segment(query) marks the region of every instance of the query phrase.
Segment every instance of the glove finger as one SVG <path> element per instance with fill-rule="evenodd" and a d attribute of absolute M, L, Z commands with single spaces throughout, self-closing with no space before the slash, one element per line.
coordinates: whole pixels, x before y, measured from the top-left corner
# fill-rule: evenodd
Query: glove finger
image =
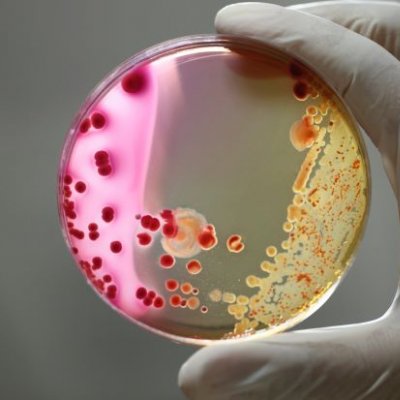
<path fill-rule="evenodd" d="M 348 1 L 334 1 L 314 2 L 287 7 L 295 10 L 302 11 L 324 18 L 343 26 L 368 38 L 376 42 L 400 60 L 400 3 L 391 1 L 363 1 L 352 0 Z"/>
<path fill-rule="evenodd" d="M 371 323 L 287 333 L 265 340 L 211 346 L 203 349 L 190 358 L 180 371 L 179 384 L 186 395 L 192 400 L 231 400 L 235 399 L 296 400 L 326 400 L 328 395 L 330 400 L 395 399 L 398 393 L 398 375 L 400 371 L 400 351 L 393 352 L 393 348 L 398 348 L 398 330 L 381 320 Z"/>
<path fill-rule="evenodd" d="M 400 91 L 398 82 L 400 82 L 400 62 L 382 47 L 376 43 L 331 21 L 306 13 L 270 4 L 258 3 L 240 3 L 223 8 L 216 16 L 215 24 L 218 32 L 228 34 L 234 34 L 257 39 L 286 52 L 314 68 L 344 99 L 358 121 L 381 153 L 385 168 L 393 188 L 397 195 L 398 181 L 397 170 L 399 133 L 400 119 Z"/>

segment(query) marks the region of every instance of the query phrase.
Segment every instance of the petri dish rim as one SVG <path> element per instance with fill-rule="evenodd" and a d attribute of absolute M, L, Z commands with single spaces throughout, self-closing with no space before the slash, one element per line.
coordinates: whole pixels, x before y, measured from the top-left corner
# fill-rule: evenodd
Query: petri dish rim
<path fill-rule="evenodd" d="M 311 305 L 307 310 L 278 326 L 270 328 L 266 331 L 261 330 L 254 334 L 244 335 L 237 338 L 221 339 L 204 339 L 175 335 L 150 326 L 126 315 L 118 308 L 110 303 L 106 303 L 111 307 L 121 316 L 146 330 L 176 342 L 197 346 L 206 346 L 214 344 L 240 342 L 264 338 L 289 329 L 306 319 L 320 308 L 330 297 L 340 283 L 345 277 L 354 261 L 365 233 L 369 215 L 371 194 L 370 163 L 359 125 L 342 96 L 333 88 L 328 80 L 300 57 L 294 57 L 276 47 L 256 39 L 233 35 L 207 34 L 196 34 L 172 39 L 152 46 L 136 53 L 118 65 L 98 83 L 89 94 L 79 108 L 64 138 L 64 144 L 59 161 L 57 175 L 57 195 L 59 199 L 62 194 L 65 167 L 75 143 L 76 137 L 75 132 L 81 121 L 95 103 L 99 101 L 117 81 L 130 69 L 141 64 L 151 62 L 169 55 L 177 51 L 202 47 L 223 46 L 261 53 L 265 52 L 270 56 L 275 56 L 280 59 L 285 59 L 289 62 L 294 62 L 309 71 L 327 86 L 335 95 L 342 110 L 346 114 L 348 123 L 351 127 L 365 163 L 366 183 L 366 208 L 359 232 L 358 239 L 352 249 L 352 253 L 342 274 L 317 302 Z M 66 223 L 62 210 L 62 204 L 57 199 L 59 220 L 64 240 L 69 243 L 68 236 L 64 227 Z M 95 291 L 98 296 L 104 301 L 100 294 Z"/>

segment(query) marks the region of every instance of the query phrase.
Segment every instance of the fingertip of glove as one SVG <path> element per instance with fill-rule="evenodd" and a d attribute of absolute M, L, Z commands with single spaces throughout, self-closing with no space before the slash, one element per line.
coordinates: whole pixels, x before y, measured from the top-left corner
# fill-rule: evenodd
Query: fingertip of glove
<path fill-rule="evenodd" d="M 193 380 L 193 376 L 190 372 L 190 368 L 187 361 L 181 367 L 179 372 L 178 375 L 178 385 L 182 392 L 189 398 L 191 398 L 193 393 L 193 388 L 194 386 L 192 380 Z"/>
<path fill-rule="evenodd" d="M 190 357 L 182 366 L 178 375 L 178 385 L 186 396 L 190 399 L 206 398 L 208 399 L 221 398 L 217 396 L 226 383 L 231 381 L 231 376 L 230 369 L 232 363 L 235 364 L 235 359 L 240 360 L 237 353 L 237 345 L 233 348 L 224 344 L 219 344 L 206 347 L 200 350 Z"/>
<path fill-rule="evenodd" d="M 282 8 L 281 6 L 274 4 L 255 2 L 245 2 L 228 5 L 221 9 L 216 15 L 214 23 L 217 33 L 235 33 L 235 30 L 239 30 L 249 19 L 252 20 L 255 15 L 263 14 L 275 11 Z"/>

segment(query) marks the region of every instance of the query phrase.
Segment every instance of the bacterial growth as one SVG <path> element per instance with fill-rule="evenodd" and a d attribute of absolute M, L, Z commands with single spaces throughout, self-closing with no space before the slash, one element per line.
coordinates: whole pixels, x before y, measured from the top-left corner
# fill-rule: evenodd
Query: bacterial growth
<path fill-rule="evenodd" d="M 302 320 L 325 301 L 350 265 L 365 222 L 368 206 L 368 167 L 359 136 L 350 116 L 338 97 L 315 73 L 297 61 L 255 42 L 222 40 L 179 41 L 127 61 L 102 82 L 85 103 L 68 134 L 60 164 L 58 201 L 62 226 L 69 247 L 77 264 L 90 284 L 105 301 L 126 317 L 153 331 L 184 342 L 204 344 L 214 340 L 264 336 L 285 329 Z"/>

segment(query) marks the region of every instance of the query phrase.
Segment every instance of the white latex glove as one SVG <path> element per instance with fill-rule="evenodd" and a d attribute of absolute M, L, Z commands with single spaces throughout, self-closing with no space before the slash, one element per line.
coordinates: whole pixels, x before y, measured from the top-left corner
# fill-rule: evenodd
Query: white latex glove
<path fill-rule="evenodd" d="M 251 400 L 400 400 L 400 289 L 392 306 L 384 316 L 372 322 L 335 327 L 298 331 L 280 334 L 267 339 L 233 344 L 213 345 L 200 350 L 183 365 L 179 377 L 179 384 L 186 395 L 193 400 Z M 399 201 L 400 167 L 399 148 L 400 116 L 400 4 L 387 2 L 349 2 L 339 1 L 313 3 L 291 9 L 269 4 L 245 3 L 226 7 L 216 16 L 216 26 L 219 33 L 237 34 L 258 39 L 279 48 L 314 67 L 342 96 L 357 119 L 379 150 L 395 194 Z"/>

